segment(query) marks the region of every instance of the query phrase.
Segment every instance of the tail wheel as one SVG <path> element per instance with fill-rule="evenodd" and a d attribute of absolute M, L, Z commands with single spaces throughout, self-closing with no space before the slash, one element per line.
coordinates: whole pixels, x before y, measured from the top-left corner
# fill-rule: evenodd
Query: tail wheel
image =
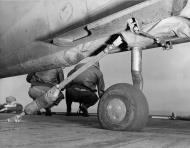
<path fill-rule="evenodd" d="M 107 89 L 103 96 L 102 97 L 99 102 L 98 109 L 98 118 L 100 123 L 103 128 L 111 130 L 121 130 L 138 131 L 142 129 L 146 124 L 148 119 L 148 112 L 149 114 L 148 104 L 145 97 L 142 92 L 138 89 L 129 84 L 123 83 L 119 83 L 121 84 L 116 84 Z"/>

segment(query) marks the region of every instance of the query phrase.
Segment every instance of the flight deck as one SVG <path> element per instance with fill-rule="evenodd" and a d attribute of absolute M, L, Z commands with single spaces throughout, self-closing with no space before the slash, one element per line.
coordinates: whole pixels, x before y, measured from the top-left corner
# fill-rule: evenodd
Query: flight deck
<path fill-rule="evenodd" d="M 36 115 L 26 116 L 21 123 L 8 123 L 4 120 L 14 115 L 12 114 L 0 114 L 0 132 L 1 136 L 0 141 L 0 147 L 5 148 L 32 148 L 36 147 L 41 148 L 102 148 L 106 147 L 113 148 L 166 148 L 185 148 L 190 147 L 190 121 L 173 120 L 161 119 L 155 119 L 149 118 L 148 125 L 140 132 L 116 131 L 106 130 L 101 128 L 98 121 L 96 114 L 92 114 L 88 117 L 76 116 L 78 115 L 71 116 L 67 116 L 63 113 L 64 114 L 59 113 L 54 115 L 50 117 L 42 115 Z"/>

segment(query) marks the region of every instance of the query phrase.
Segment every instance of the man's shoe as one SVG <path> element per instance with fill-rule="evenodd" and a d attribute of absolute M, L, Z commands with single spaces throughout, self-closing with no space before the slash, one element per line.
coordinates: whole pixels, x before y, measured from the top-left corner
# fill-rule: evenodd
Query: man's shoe
<path fill-rule="evenodd" d="M 87 108 L 85 105 L 81 104 L 79 107 L 79 113 L 82 112 L 81 115 L 85 117 L 88 117 L 89 116 Z"/>
<path fill-rule="evenodd" d="M 52 116 L 52 114 L 51 109 L 46 109 L 45 116 Z"/>

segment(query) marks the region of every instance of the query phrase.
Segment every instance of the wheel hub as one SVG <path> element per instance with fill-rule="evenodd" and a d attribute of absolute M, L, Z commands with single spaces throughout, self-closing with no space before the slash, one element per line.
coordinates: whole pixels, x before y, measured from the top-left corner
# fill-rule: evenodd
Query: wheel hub
<path fill-rule="evenodd" d="M 119 99 L 116 98 L 112 100 L 108 103 L 107 108 L 107 112 L 110 119 L 114 122 L 120 122 L 125 118 L 126 112 L 126 107 L 124 103 Z"/>

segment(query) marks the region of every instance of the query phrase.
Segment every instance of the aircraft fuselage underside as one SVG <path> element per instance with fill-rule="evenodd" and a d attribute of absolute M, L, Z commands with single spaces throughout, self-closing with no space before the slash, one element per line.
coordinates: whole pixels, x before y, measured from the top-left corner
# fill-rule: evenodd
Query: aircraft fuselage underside
<path fill-rule="evenodd" d="M 179 14 L 180 10 L 184 7 L 186 0 L 171 0 L 170 2 L 162 0 L 155 0 L 147 1 L 141 0 L 137 1 L 127 0 L 113 0 L 108 2 L 99 0 L 100 1 L 88 1 L 85 3 L 81 0 L 58 0 L 54 1 L 48 0 L 47 1 L 41 0 L 40 1 L 30 0 L 26 2 L 16 1 L 13 2 L 9 1 L 0 1 L 0 18 L 1 22 L 0 27 L 0 78 L 30 73 L 31 72 L 38 71 L 60 67 L 66 67 L 77 63 L 97 50 L 102 49 L 102 47 L 112 34 L 121 32 L 126 29 L 126 20 L 134 16 L 144 26 L 151 26 L 164 18 L 171 16 L 171 14 Z M 61 40 L 63 44 L 59 45 L 51 43 Z M 77 9 L 80 3 L 81 9 Z"/>

